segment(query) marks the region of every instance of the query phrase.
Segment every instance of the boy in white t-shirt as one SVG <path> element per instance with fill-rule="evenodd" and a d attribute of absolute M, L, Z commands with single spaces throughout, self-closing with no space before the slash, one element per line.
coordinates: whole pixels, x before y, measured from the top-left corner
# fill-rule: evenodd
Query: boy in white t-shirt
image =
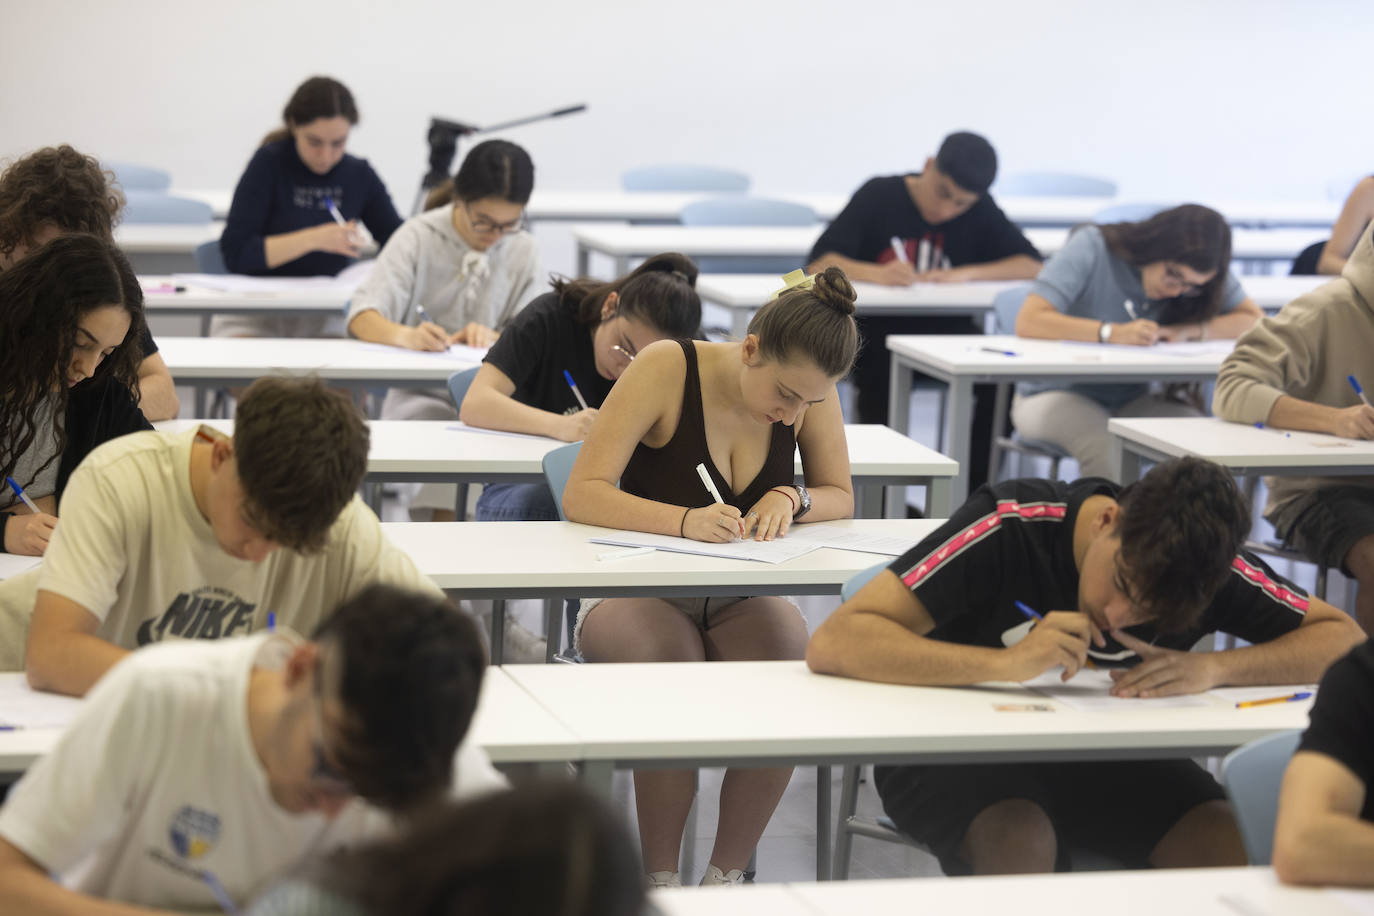
<path fill-rule="evenodd" d="M 307 643 L 288 631 L 260 633 L 246 639 L 171 642 L 132 653 L 96 685 L 55 749 L 27 772 L 0 811 L 0 913 L 107 914 L 217 910 L 227 900 L 240 906 L 308 858 L 391 830 L 393 817 L 419 812 L 449 791 L 462 797 L 505 787 L 479 747 L 462 742 L 475 708 L 486 663 L 480 633 L 472 621 L 441 598 L 375 584 L 338 609 Z"/>
<path fill-rule="evenodd" d="M 0 613 L 30 620 L 24 666 L 34 688 L 80 696 L 129 650 L 171 637 L 205 639 L 247 635 L 266 627 L 269 612 L 282 625 L 308 633 L 334 608 L 372 582 L 384 582 L 438 595 L 442 593 L 382 534 L 377 518 L 355 494 L 365 470 L 370 436 L 362 415 L 346 397 L 315 379 L 264 378 L 251 385 L 239 404 L 233 440 L 206 427 L 182 433 L 145 432 L 119 438 L 93 451 L 72 475 L 61 505 L 63 522 L 40 568 L 0 584 Z M 18 646 L 10 645 L 7 662 L 17 667 Z"/>

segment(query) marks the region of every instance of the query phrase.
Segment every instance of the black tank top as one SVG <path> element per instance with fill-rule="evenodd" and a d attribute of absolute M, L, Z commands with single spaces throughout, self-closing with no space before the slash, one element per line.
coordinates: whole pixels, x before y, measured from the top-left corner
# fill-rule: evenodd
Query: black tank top
<path fill-rule="evenodd" d="M 658 449 L 639 443 L 621 476 L 621 489 L 634 495 L 669 504 L 699 508 L 714 501 L 696 471 L 697 464 L 703 463 L 726 503 L 746 512 L 772 487 L 791 484 L 795 478 L 794 459 L 796 443 L 793 427 L 778 423 L 773 424 L 768 455 L 756 477 L 740 493 L 734 494 L 713 462 L 707 447 L 697 353 L 692 340 L 679 340 L 686 362 L 682 407 L 677 427 L 669 441 Z"/>

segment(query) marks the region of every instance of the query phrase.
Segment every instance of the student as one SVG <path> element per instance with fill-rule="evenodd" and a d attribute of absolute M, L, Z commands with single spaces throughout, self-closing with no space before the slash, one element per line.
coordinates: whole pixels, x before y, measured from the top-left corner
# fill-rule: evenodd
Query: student
<path fill-rule="evenodd" d="M 1219 685 L 1286 684 L 1313 680 L 1362 637 L 1353 622 L 1335 607 L 1300 593 L 1240 547 L 1251 525 L 1245 502 L 1225 468 L 1187 457 L 1158 465 L 1128 489 L 1094 477 L 1075 481 L 1011 480 L 982 487 L 950 520 L 889 566 L 818 627 L 807 649 L 807 663 L 816 672 L 885 682 L 939 686 L 1030 680 L 1062 664 L 1066 680 L 1089 662 L 1113 669 L 1111 694 L 1125 698 L 1197 693 Z M 1189 760 L 1166 761 L 878 767 L 874 781 L 887 813 L 901 829 L 930 846 L 948 875 L 1064 870 L 1070 846 L 1109 854 L 1131 868 L 1246 864 L 1240 836 L 1221 789 L 1207 772 Z M 1196 641 L 1221 630 L 1254 644 L 1227 652 L 1190 652 Z M 1033 621 L 1017 609 L 1018 600 L 1044 616 Z"/>
<path fill-rule="evenodd" d="M 303 873 L 268 892 L 248 910 L 248 916 L 390 916 L 394 914 L 462 914 L 466 916 L 639 916 L 643 912 L 644 890 L 634 849 L 618 812 L 590 793 L 571 784 L 548 782 L 441 807 L 399 836 L 341 852 L 303 869 Z"/>
<path fill-rule="evenodd" d="M 699 332 L 701 304 L 694 287 L 697 271 L 694 263 L 683 255 L 670 253 L 651 257 L 629 274 L 611 283 L 588 278 L 554 281 L 552 292 L 539 296 L 516 316 L 487 355 L 460 408 L 459 418 L 468 425 L 546 436 L 570 442 L 584 439 L 610 389 L 642 348 L 664 338 L 694 338 Z M 547 484 L 498 484 L 484 486 L 477 504 L 478 520 L 556 520 L 560 517 Z M 581 403 L 563 375 L 570 373 L 586 406 Z"/>
<path fill-rule="evenodd" d="M 1145 346 L 1163 342 L 1239 337 L 1263 316 L 1230 271 L 1230 229 L 1221 214 L 1200 205 L 1185 205 L 1160 212 L 1146 221 L 1083 227 L 1073 234 L 1064 248 L 1045 265 L 1017 315 L 1015 329 L 1018 336 Z M 1200 416 L 1201 405 L 1141 383 L 1020 383 L 1012 408 L 1012 422 L 1025 437 L 1059 445 L 1079 463 L 1083 476 L 1111 476 L 1109 417 Z"/>
<path fill-rule="evenodd" d="M 1374 175 L 1362 179 L 1354 186 L 1344 203 L 1342 209 L 1332 230 L 1331 238 L 1324 243 L 1317 243 L 1304 250 L 1295 261 L 1291 273 L 1296 274 L 1311 274 L 1340 275 L 1356 244 L 1366 228 L 1374 218 Z"/>
<path fill-rule="evenodd" d="M 360 245 L 357 224 L 360 219 L 381 247 L 403 223 L 382 181 L 367 161 L 344 152 L 352 129 L 360 118 L 351 91 L 332 78 L 315 76 L 299 85 L 283 110 L 283 126 L 268 134 L 250 161 L 235 190 L 220 245 L 225 265 L 233 273 L 279 276 L 336 275 L 358 257 Z M 213 322 L 213 333 L 222 336 L 322 336 L 330 319 L 292 319 L 220 316 Z M 337 223 L 330 203 L 344 220 Z"/>
<path fill-rule="evenodd" d="M 742 343 L 660 342 L 645 348 L 609 394 L 572 469 L 562 502 L 569 520 L 714 542 L 783 537 L 794 522 L 828 520 L 852 515 L 853 501 L 844 431 L 835 385 L 851 367 L 858 345 L 853 290 L 840 268 L 829 268 L 811 279 L 789 274 L 787 287 L 755 314 Z M 806 624 L 795 605 L 776 597 L 728 598 L 617 598 L 584 600 L 575 631 L 578 649 L 591 662 L 691 661 L 801 658 L 806 640 Z M 790 768 L 729 769 L 722 785 L 720 826 L 703 884 L 736 883 L 791 776 Z M 676 886 L 683 825 L 696 790 L 694 771 L 636 771 L 635 790 L 644 865 L 654 886 Z M 800 447 L 808 486 L 794 486 L 794 453 Z M 704 465 L 715 488 L 728 502 L 716 502 L 696 469 Z"/>
<path fill-rule="evenodd" d="M 1281 881 L 1301 884 L 1374 886 L 1374 795 L 1369 791 L 1374 782 L 1374 643 L 1365 641 L 1332 666 L 1324 676 L 1310 714 L 1310 724 L 1284 774 L 1274 837 L 1273 865 Z"/>
<path fill-rule="evenodd" d="M 381 532 L 377 518 L 355 494 L 365 470 L 369 439 L 364 419 L 344 395 L 326 390 L 318 379 L 268 378 L 253 383 L 240 403 L 232 440 L 205 426 L 181 433 L 147 432 L 124 437 L 94 450 L 73 474 L 62 504 L 62 518 L 41 567 L 0 583 L 0 604 L 21 616 L 32 614 L 24 663 L 30 684 L 39 689 L 81 696 L 108 668 L 134 648 L 171 638 L 214 639 L 246 635 L 267 626 L 269 613 L 281 624 L 309 631 L 341 602 L 372 582 L 386 582 L 438 595 L 439 591 Z"/>
<path fill-rule="evenodd" d="M 986 139 L 974 133 L 958 132 L 945 137 L 935 158 L 928 158 L 921 172 L 872 178 L 863 185 L 815 243 L 806 269 L 810 274 L 831 266 L 840 266 L 852 280 L 907 286 L 914 282 L 1032 279 L 1040 268 L 1040 254 L 987 194 L 998 172 L 996 153 Z M 854 371 L 859 423 L 888 423 L 890 358 L 883 341 L 890 334 L 981 334 L 982 324 L 966 318 L 931 318 L 860 316 L 858 322 L 865 344 Z M 970 481 L 974 487 L 983 481 L 992 428 L 993 386 L 977 386 Z"/>
<path fill-rule="evenodd" d="M 88 233 L 113 244 L 113 227 L 118 223 L 125 199 L 114 184 L 114 173 L 102 170 L 97 160 L 65 145 L 40 149 L 13 162 L 0 176 L 0 272 L 7 269 L 61 233 Z M 180 407 L 171 375 L 147 327 L 140 330 L 137 397 L 139 407 L 150 422 L 176 417 Z"/>
<path fill-rule="evenodd" d="M 507 141 L 491 140 L 479 144 L 467 153 L 454 178 L 454 202 L 406 221 L 379 258 L 377 267 L 354 294 L 348 316 L 348 332 L 359 339 L 417 350 L 440 351 L 455 343 L 488 348 L 520 308 L 535 295 L 539 272 L 536 242 L 524 228 L 523 213 L 533 187 L 534 167 L 525 149 Z M 457 409 L 445 389 L 389 389 L 382 407 L 382 419 L 457 419 Z M 416 520 L 452 520 L 457 491 L 454 485 L 422 484 L 410 504 L 411 517 Z"/>
<path fill-rule="evenodd" d="M 58 501 L 74 469 L 94 447 L 122 435 L 151 428 L 136 404 L 139 339 L 144 331 L 142 290 L 127 260 L 115 246 L 90 235 L 59 236 L 0 276 L 0 398 L 5 406 L 0 416 L 0 525 L 3 529 L 3 552 L 42 556 L 55 528 Z M 13 478 L 41 511 L 31 512 L 2 478 Z"/>
<path fill-rule="evenodd" d="M 102 914 L 232 911 L 309 858 L 390 833 L 394 818 L 418 815 L 450 792 L 463 796 L 499 789 L 504 784 L 479 747 L 463 740 L 475 710 L 486 661 L 476 625 L 439 596 L 373 585 L 353 596 L 318 626 L 308 642 L 286 628 L 214 643 L 174 641 L 142 650 L 121 661 L 97 684 L 53 750 L 30 768 L 0 811 L 0 910 L 7 913 Z"/>

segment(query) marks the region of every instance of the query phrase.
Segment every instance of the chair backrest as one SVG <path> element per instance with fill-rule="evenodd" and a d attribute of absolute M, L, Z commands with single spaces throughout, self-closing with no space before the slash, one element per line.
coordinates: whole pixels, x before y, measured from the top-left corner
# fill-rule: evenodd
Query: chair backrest
<path fill-rule="evenodd" d="M 627 170 L 621 174 L 622 187 L 628 191 L 707 191 L 740 192 L 747 191 L 750 185 L 749 176 L 739 171 L 709 166 L 668 164 L 648 166 Z"/>
<path fill-rule="evenodd" d="M 216 239 L 202 243 L 196 247 L 193 253 L 198 272 L 206 274 L 225 274 L 229 273 L 224 261 L 219 240 Z"/>
<path fill-rule="evenodd" d="M 817 214 L 812 208 L 803 204 L 789 201 L 745 196 L 727 196 L 706 199 L 689 204 L 680 211 L 679 220 L 683 226 L 810 226 L 818 222 Z"/>
<path fill-rule="evenodd" d="M 124 191 L 150 191 L 165 192 L 171 187 L 171 177 L 169 171 L 135 163 L 116 161 L 106 161 L 101 164 L 114 173 L 117 181 Z"/>
<path fill-rule="evenodd" d="M 468 389 L 481 367 L 477 366 L 453 374 L 449 376 L 447 384 L 450 395 L 456 408 L 461 410 L 462 403 Z"/>
<path fill-rule="evenodd" d="M 1224 758 L 1221 771 L 1221 780 L 1234 808 L 1248 857 L 1252 865 L 1269 865 L 1271 861 L 1273 836 L 1277 812 L 1279 791 L 1284 771 L 1298 744 L 1302 730 L 1293 730 L 1268 736 L 1249 743 L 1233 751 Z"/>
<path fill-rule="evenodd" d="M 210 205 L 202 201 L 178 197 L 159 192 L 147 191 L 133 191 L 126 194 L 127 201 L 123 216 L 125 223 L 163 223 L 187 224 L 210 223 L 213 217 L 213 211 Z"/>
<path fill-rule="evenodd" d="M 851 576 L 842 586 L 841 597 L 843 601 L 847 601 L 865 585 L 890 565 L 890 561 L 885 561 L 874 565 Z"/>
<path fill-rule="evenodd" d="M 542 467 L 545 478 L 553 494 L 555 504 L 558 509 L 560 519 L 567 521 L 562 504 L 562 497 L 574 462 L 581 447 L 582 442 L 576 442 L 555 449 L 547 453 L 542 460 Z"/>
<path fill-rule="evenodd" d="M 1058 196 L 1081 197 L 1114 197 L 1118 191 L 1115 181 L 1087 175 L 1044 171 L 1015 173 L 998 179 L 993 188 L 994 195 L 1003 196 Z"/>
<path fill-rule="evenodd" d="M 1179 205 L 1175 203 L 1147 202 L 1125 202 L 1105 207 L 1094 214 L 1093 223 L 1104 224 L 1120 222 L 1136 222 L 1145 220 L 1165 210 Z"/>
<path fill-rule="evenodd" d="M 1030 284 L 1020 284 L 995 294 L 993 302 L 993 308 L 996 332 L 1000 334 L 1014 334 L 1016 318 L 1023 303 L 1031 288 Z"/>

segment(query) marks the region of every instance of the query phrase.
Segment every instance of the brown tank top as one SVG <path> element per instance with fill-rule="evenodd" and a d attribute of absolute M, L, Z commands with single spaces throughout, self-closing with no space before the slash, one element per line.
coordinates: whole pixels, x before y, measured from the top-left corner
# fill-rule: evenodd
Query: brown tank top
<path fill-rule="evenodd" d="M 622 474 L 621 489 L 637 496 L 674 505 L 700 507 L 713 503 L 713 498 L 702 483 L 696 469 L 697 464 L 704 463 L 711 478 L 727 503 L 746 513 L 771 487 L 791 484 L 795 478 L 794 459 L 796 444 L 793 427 L 778 423 L 773 424 L 768 454 L 758 474 L 741 492 L 733 493 L 711 458 L 706 441 L 697 352 L 691 340 L 679 340 L 686 362 L 682 407 L 677 427 L 669 441 L 658 449 L 639 443 Z"/>

